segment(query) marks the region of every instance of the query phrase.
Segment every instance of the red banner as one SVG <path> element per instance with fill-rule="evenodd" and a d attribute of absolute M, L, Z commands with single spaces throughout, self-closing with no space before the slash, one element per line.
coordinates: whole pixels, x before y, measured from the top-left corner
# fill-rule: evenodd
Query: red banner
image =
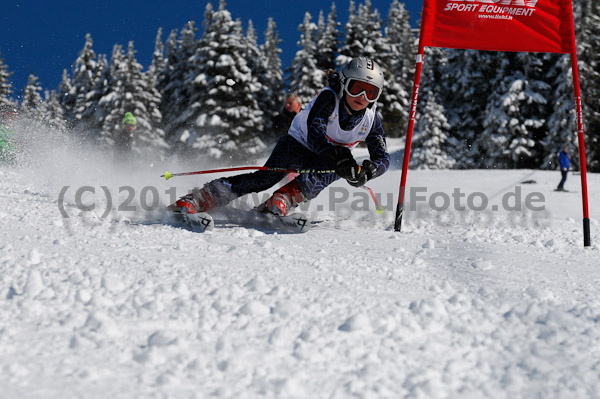
<path fill-rule="evenodd" d="M 422 38 L 424 46 L 480 50 L 567 53 L 572 53 L 573 45 L 573 16 L 571 0 L 424 0 L 422 23 Z"/>

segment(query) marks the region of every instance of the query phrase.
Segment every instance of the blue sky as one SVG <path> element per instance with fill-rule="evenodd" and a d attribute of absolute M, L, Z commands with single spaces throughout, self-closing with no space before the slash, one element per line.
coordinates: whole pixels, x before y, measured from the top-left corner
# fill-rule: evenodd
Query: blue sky
<path fill-rule="evenodd" d="M 150 61 L 157 29 L 163 27 L 163 42 L 172 28 L 180 29 L 189 20 L 194 20 L 200 27 L 207 1 L 181 0 L 157 1 L 124 1 L 106 0 L 102 1 L 60 0 L 49 2 L 38 0 L 16 2 L 8 0 L 1 8 L 0 21 L 0 56 L 8 66 L 15 95 L 19 95 L 26 84 L 28 75 L 32 73 L 38 76 L 44 89 L 55 89 L 59 84 L 63 69 L 71 70 L 71 65 L 84 45 L 86 33 L 91 33 L 96 53 L 104 53 L 110 56 L 114 44 L 119 43 L 126 47 L 129 40 L 133 40 L 137 52 L 137 59 L 146 69 Z M 246 29 L 248 19 L 252 20 L 262 43 L 268 17 L 274 17 L 281 38 L 282 58 L 284 67 L 288 66 L 298 49 L 296 45 L 299 35 L 297 28 L 302 21 L 305 12 L 309 10 L 315 22 L 321 9 L 328 14 L 332 1 L 304 0 L 300 1 L 244 0 L 229 0 L 226 5 L 233 18 L 241 18 Z M 410 13 L 413 25 L 418 18 L 422 5 L 421 0 L 406 0 L 405 3 Z M 349 0 L 337 0 L 336 4 L 339 22 L 346 23 L 348 14 Z M 372 5 L 386 18 L 391 0 L 372 0 Z M 213 0 L 212 4 L 217 9 L 219 1 Z M 362 4 L 363 0 L 354 0 L 358 4 Z"/>

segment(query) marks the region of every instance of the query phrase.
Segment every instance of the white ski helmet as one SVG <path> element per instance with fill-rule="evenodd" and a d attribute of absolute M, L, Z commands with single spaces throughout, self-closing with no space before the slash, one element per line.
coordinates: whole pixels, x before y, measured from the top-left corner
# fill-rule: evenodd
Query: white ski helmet
<path fill-rule="evenodd" d="M 376 62 L 365 57 L 358 57 L 353 59 L 343 67 L 342 71 L 344 88 L 348 94 L 348 87 L 351 80 L 356 80 L 368 83 L 377 87 L 379 90 L 375 99 L 369 99 L 374 102 L 379 98 L 384 85 L 384 78 L 382 70 Z"/>

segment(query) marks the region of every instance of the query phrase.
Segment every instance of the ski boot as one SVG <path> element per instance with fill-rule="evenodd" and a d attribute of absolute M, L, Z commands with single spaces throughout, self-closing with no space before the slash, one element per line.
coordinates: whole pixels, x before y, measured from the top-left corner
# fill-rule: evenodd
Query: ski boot
<path fill-rule="evenodd" d="M 303 202 L 307 200 L 304 194 L 299 189 L 297 181 L 294 180 L 275 191 L 271 197 L 265 202 L 257 207 L 257 211 L 264 213 L 271 213 L 280 216 L 284 216 L 288 215 L 291 209 Z"/>
<path fill-rule="evenodd" d="M 173 204 L 167 207 L 168 210 L 180 213 L 184 212 L 190 214 L 202 212 L 206 212 L 210 210 L 227 204 L 238 196 L 232 192 L 229 184 L 222 179 L 218 179 L 204 185 L 201 189 L 195 188 L 188 194 L 182 197 Z"/>

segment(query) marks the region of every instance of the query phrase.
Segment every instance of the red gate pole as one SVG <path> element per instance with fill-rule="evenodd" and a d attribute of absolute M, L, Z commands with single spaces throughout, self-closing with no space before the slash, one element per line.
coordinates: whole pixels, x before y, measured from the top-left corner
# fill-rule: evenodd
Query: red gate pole
<path fill-rule="evenodd" d="M 424 51 L 424 47 L 422 43 L 423 38 L 424 24 L 425 15 L 423 15 L 420 34 L 414 79 L 409 116 L 404 152 L 402 172 L 394 227 L 395 231 L 401 231 L 401 227 L 404 208 L 404 200 L 410 153 L 412 138 L 417 107 L 418 96 L 423 59 Z"/>
<path fill-rule="evenodd" d="M 591 248 L 591 239 L 588 203 L 587 181 L 586 162 L 584 138 L 582 104 L 581 99 L 578 68 L 576 44 L 574 31 L 574 27 L 572 30 L 572 45 L 571 60 L 576 111 L 577 119 L 577 130 L 579 151 L 581 183 L 582 189 L 583 215 L 584 248 Z"/>

